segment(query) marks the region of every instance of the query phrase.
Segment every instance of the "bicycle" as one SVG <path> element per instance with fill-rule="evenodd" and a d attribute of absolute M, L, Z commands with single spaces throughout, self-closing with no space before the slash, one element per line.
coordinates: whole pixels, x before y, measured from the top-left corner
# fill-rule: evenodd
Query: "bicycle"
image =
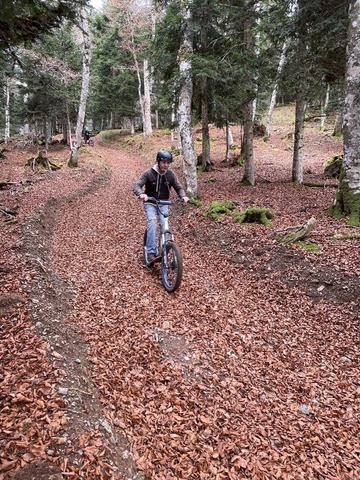
<path fill-rule="evenodd" d="M 83 144 L 86 146 L 92 146 L 93 148 L 94 144 L 94 141 L 91 135 L 88 140 L 85 141 L 84 139 Z"/>
<path fill-rule="evenodd" d="M 162 214 L 160 208 L 161 205 L 167 205 L 172 206 L 182 200 L 179 199 L 175 201 L 165 200 L 158 200 L 152 197 L 148 197 L 149 202 L 155 205 L 159 214 L 161 213 L 164 218 L 164 225 L 162 230 L 159 235 L 158 244 L 158 248 L 154 260 L 150 262 L 148 259 L 148 254 L 146 246 L 147 234 L 147 230 L 145 230 L 143 246 L 144 261 L 147 267 L 152 268 L 156 262 L 161 262 L 161 270 L 163 286 L 167 292 L 171 293 L 178 289 L 181 283 L 183 268 L 183 261 L 180 249 L 174 240 L 174 234 L 169 229 L 169 217 L 172 213 Z"/>

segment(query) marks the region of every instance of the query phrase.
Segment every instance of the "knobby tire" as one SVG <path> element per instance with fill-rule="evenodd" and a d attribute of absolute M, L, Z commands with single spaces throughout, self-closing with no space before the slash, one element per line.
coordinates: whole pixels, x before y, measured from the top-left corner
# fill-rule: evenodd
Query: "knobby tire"
<path fill-rule="evenodd" d="M 165 263 L 165 254 L 163 255 L 162 260 L 161 267 L 162 279 L 164 287 L 167 292 L 171 293 L 175 291 L 179 288 L 181 282 L 183 269 L 183 261 L 181 253 L 179 248 L 177 244 L 171 240 L 166 243 L 167 262 L 167 266 Z"/>

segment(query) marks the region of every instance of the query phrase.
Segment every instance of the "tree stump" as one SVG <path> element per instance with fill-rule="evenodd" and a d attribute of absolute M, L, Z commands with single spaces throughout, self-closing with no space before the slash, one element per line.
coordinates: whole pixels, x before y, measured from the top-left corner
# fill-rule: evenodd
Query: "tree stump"
<path fill-rule="evenodd" d="M 31 167 L 33 171 L 34 171 L 40 167 L 41 167 L 48 170 L 57 170 L 61 168 L 62 167 L 58 165 L 49 160 L 46 150 L 39 150 L 36 157 L 32 157 L 27 160 L 26 165 Z"/>
<path fill-rule="evenodd" d="M 294 230 L 281 237 L 280 235 L 279 241 L 286 244 L 293 243 L 303 239 L 308 236 L 311 231 L 313 230 L 316 225 L 316 219 L 312 216 L 303 226 L 297 227 L 290 227 L 286 230 Z"/>
<path fill-rule="evenodd" d="M 331 162 L 325 167 L 324 172 L 324 176 L 328 178 L 339 178 L 343 161 L 343 155 L 338 155 L 340 156 L 334 156 Z"/>

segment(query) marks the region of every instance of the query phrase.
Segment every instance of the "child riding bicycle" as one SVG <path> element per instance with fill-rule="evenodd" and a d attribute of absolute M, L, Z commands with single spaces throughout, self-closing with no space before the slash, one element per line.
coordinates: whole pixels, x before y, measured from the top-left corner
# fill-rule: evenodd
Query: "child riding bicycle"
<path fill-rule="evenodd" d="M 160 150 L 156 156 L 157 163 L 150 168 L 144 171 L 140 176 L 133 189 L 135 195 L 144 202 L 144 209 L 147 219 L 147 234 L 146 245 L 150 262 L 156 258 L 156 246 L 157 214 L 158 216 L 162 230 L 164 223 L 164 214 L 168 215 L 168 205 L 162 205 L 159 210 L 155 205 L 148 201 L 148 197 L 153 197 L 158 200 L 169 200 L 171 186 L 175 190 L 177 194 L 184 202 L 188 202 L 189 200 L 175 173 L 169 167 L 173 160 L 172 154 L 167 150 Z"/>

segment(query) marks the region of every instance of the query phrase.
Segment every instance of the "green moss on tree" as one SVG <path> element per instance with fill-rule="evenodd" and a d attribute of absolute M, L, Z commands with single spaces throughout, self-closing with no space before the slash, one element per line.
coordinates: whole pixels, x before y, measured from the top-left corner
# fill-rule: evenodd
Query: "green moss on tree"
<path fill-rule="evenodd" d="M 339 185 L 338 189 L 336 193 L 336 198 L 335 202 L 328 211 L 333 217 L 338 218 L 349 217 L 348 224 L 352 226 L 359 227 L 360 225 L 360 193 L 355 193 L 350 189 L 348 184 L 345 179 L 345 172 L 344 168 L 342 168 L 339 180 Z"/>
<path fill-rule="evenodd" d="M 240 185 L 243 186 L 252 186 L 252 185 L 248 179 L 246 178 L 248 177 L 244 177 L 241 182 Z"/>

